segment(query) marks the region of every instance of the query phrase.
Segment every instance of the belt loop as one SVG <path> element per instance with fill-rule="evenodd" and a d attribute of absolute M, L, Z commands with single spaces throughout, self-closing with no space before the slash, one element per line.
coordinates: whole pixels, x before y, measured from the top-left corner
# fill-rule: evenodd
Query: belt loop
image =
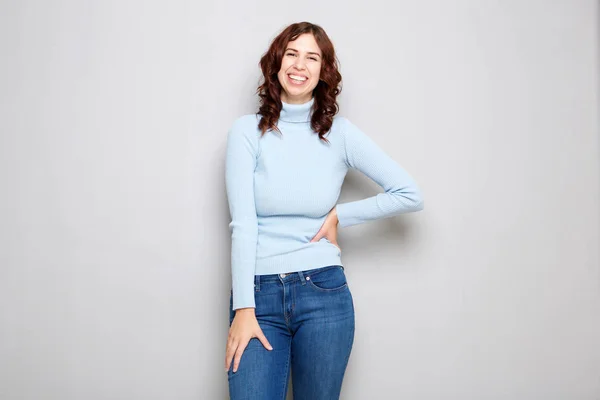
<path fill-rule="evenodd" d="M 255 275 L 255 282 L 254 287 L 255 285 L 255 291 L 258 292 L 260 291 L 260 275 Z"/>
<path fill-rule="evenodd" d="M 304 275 L 302 271 L 298 271 L 298 275 L 300 276 L 300 281 L 303 286 L 304 284 L 305 286 L 306 282 Z"/>

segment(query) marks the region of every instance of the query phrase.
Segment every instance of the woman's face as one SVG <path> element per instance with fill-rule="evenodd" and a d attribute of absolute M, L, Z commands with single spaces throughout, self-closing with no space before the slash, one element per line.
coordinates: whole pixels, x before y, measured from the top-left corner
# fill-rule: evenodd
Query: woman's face
<path fill-rule="evenodd" d="M 280 70 L 278 73 L 278 79 L 283 89 L 281 96 L 281 101 L 291 104 L 301 104 L 307 102 L 312 98 L 312 92 L 319 82 L 322 63 L 322 55 L 313 35 L 309 33 L 300 35 L 296 40 L 288 42 L 282 61 Z"/>

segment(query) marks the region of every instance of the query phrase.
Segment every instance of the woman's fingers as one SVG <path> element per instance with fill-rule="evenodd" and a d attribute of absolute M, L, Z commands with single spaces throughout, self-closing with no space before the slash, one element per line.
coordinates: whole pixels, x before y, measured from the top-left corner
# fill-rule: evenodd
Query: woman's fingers
<path fill-rule="evenodd" d="M 228 371 L 231 365 L 232 360 L 238 346 L 238 343 L 231 337 L 228 339 L 226 351 L 225 370 Z"/>
<path fill-rule="evenodd" d="M 325 236 L 324 232 L 321 230 L 319 230 L 315 236 L 311 239 L 311 242 L 316 242 L 320 240 L 321 238 Z"/>
<path fill-rule="evenodd" d="M 257 332 L 257 336 L 256 336 L 261 342 L 265 348 L 269 350 L 273 350 L 273 348 L 270 344 L 266 337 L 260 328 L 259 327 L 259 332 Z"/>
<path fill-rule="evenodd" d="M 233 360 L 233 373 L 237 372 L 241 359 L 243 353 L 252 337 L 246 339 L 242 339 L 238 340 L 234 337 L 230 337 L 228 341 L 226 352 L 226 365 L 225 370 L 228 371 Z M 259 327 L 255 337 L 260 340 L 264 347 L 269 350 L 273 350 L 273 348 L 270 344 L 268 340 L 262 331 Z"/>
<path fill-rule="evenodd" d="M 234 373 L 237 372 L 238 367 L 243 353 L 246 347 L 247 347 L 248 341 L 244 341 L 238 346 L 236 351 L 234 360 L 233 371 Z"/>
<path fill-rule="evenodd" d="M 331 242 L 335 242 L 335 238 L 337 235 L 337 228 L 338 222 L 337 215 L 334 208 L 327 216 L 326 219 L 316 234 L 309 242 L 317 242 L 323 238 L 323 237 L 327 238 Z M 333 236 L 334 241 L 329 236 Z"/>

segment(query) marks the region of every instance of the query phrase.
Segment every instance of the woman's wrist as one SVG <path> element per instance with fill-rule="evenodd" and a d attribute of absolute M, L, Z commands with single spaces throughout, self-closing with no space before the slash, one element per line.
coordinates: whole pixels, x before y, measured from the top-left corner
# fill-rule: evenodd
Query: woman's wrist
<path fill-rule="evenodd" d="M 244 314 L 255 314 L 255 308 L 253 307 L 248 307 L 244 308 L 240 308 L 235 310 L 237 315 L 237 313 Z"/>

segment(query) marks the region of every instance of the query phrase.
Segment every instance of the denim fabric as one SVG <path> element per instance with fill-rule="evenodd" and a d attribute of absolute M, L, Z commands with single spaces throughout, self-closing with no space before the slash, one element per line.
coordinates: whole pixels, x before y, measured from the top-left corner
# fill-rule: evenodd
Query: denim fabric
<path fill-rule="evenodd" d="M 332 400 L 339 399 L 342 383 L 354 340 L 355 323 L 354 304 L 344 271 L 344 267 L 339 264 L 286 274 L 255 275 L 254 293 L 256 306 L 255 312 L 259 324 L 274 350 L 268 351 L 257 338 L 252 338 L 242 355 L 237 371 L 233 373 L 233 361 L 228 372 L 229 391 L 231 400 L 285 400 L 288 387 L 289 374 L 291 369 L 294 400 Z M 230 299 L 230 326 L 234 317 L 232 293 Z"/>

